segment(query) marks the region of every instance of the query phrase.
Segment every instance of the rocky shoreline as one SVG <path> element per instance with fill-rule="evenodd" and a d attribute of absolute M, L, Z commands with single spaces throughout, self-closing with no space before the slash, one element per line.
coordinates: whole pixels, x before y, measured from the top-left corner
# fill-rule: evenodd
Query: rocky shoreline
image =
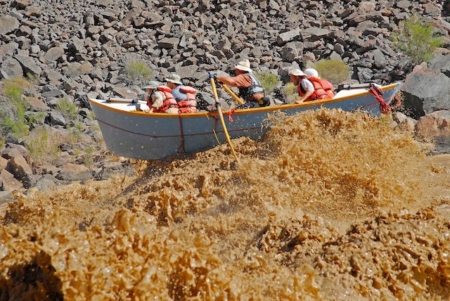
<path fill-rule="evenodd" d="M 221 1 L 141 1 L 137 0 L 125 1 L 110 0 L 88 1 L 0 0 L 0 80 L 5 80 L 20 76 L 34 77 L 32 86 L 24 91 L 28 105 L 26 115 L 28 120 L 32 120 L 30 130 L 44 129 L 53 137 L 59 151 L 56 157 L 50 159 L 50 154 L 37 161 L 33 159 L 23 140 L 6 132 L 0 159 L 0 200 L 13 199 L 13 191 L 25 191 L 31 188 L 45 190 L 60 184 L 91 179 L 105 179 L 114 173 L 133 173 L 133 162 L 125 158 L 118 158 L 108 154 L 89 107 L 88 97 L 105 98 L 112 96 L 136 99 L 142 92 L 140 86 L 126 77 L 125 65 L 132 60 L 146 61 L 152 70 L 154 78 L 161 81 L 172 72 L 179 74 L 185 82 L 198 88 L 206 102 L 210 94 L 207 78 L 207 72 L 228 71 L 241 59 L 248 58 L 254 70 L 276 74 L 280 79 L 280 85 L 286 84 L 288 71 L 294 66 L 303 67 L 309 61 L 313 62 L 325 59 L 338 59 L 350 66 L 352 81 L 384 84 L 396 81 L 405 81 L 402 91 L 403 107 L 393 114 L 393 126 L 408 130 L 419 139 L 436 143 L 435 153 L 448 153 L 450 148 L 450 58 L 448 47 L 450 43 L 450 1 L 304 1 L 300 2 L 279 0 L 243 2 L 237 0 Z M 393 34 L 398 31 L 400 22 L 410 17 L 414 12 L 434 24 L 436 33 L 443 37 L 444 43 L 433 60 L 414 67 L 405 55 L 401 54 L 391 42 Z M 60 113 L 60 99 L 65 99 L 76 106 L 77 114 L 70 116 Z M 10 105 L 7 98 L 1 92 L 0 103 L 7 113 Z"/>

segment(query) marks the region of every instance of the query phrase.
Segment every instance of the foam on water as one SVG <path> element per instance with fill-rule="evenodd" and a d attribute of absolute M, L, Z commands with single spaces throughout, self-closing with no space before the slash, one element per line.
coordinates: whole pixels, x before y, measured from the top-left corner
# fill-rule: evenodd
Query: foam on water
<path fill-rule="evenodd" d="M 19 200 L 5 208 L 0 229 L 0 300 L 24 299 L 53 300 L 220 300 L 355 300 L 392 299 L 447 300 L 450 296 L 450 238 L 449 234 L 450 170 L 449 160 L 426 156 L 427 149 L 406 133 L 391 130 L 389 118 L 374 119 L 362 113 L 347 113 L 337 110 L 318 110 L 289 117 L 271 116 L 271 131 L 258 143 L 243 137 L 232 141 L 241 161 L 238 166 L 226 144 L 209 151 L 163 162 L 136 162 L 137 177 L 118 175 L 108 181 L 72 185 L 50 192 L 19 196 Z"/>

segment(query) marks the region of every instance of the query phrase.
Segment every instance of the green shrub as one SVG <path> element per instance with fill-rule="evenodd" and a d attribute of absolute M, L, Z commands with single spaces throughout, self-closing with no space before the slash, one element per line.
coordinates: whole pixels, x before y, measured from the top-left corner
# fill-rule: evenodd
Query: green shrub
<path fill-rule="evenodd" d="M 283 91 L 283 94 L 287 103 L 293 103 L 299 98 L 297 90 L 297 87 L 291 82 L 290 82 L 286 84 Z"/>
<path fill-rule="evenodd" d="M 131 60 L 126 64 L 125 69 L 128 76 L 132 83 L 137 85 L 141 85 L 148 81 L 152 76 L 152 71 L 144 61 L 140 60 Z"/>
<path fill-rule="evenodd" d="M 44 124 L 47 113 L 45 112 L 40 111 L 38 112 L 27 112 L 26 119 L 27 119 L 29 124 Z"/>
<path fill-rule="evenodd" d="M 413 63 L 418 64 L 429 61 L 433 57 L 435 49 L 443 44 L 441 37 L 434 36 L 434 26 L 430 23 L 426 22 L 418 17 L 416 16 L 410 18 L 406 21 L 401 23 L 399 33 L 393 35 L 393 42 L 400 50 L 410 58 Z"/>
<path fill-rule="evenodd" d="M 53 163 L 58 157 L 60 152 L 59 148 L 61 137 L 57 136 L 59 135 L 49 134 L 51 133 L 47 128 L 43 127 L 39 127 L 30 132 L 30 133 L 24 140 L 25 146 L 30 152 L 30 154 L 34 162 L 41 164 L 47 162 Z"/>
<path fill-rule="evenodd" d="M 264 89 L 266 94 L 268 94 L 272 93 L 277 84 L 278 84 L 279 80 L 278 76 L 272 73 L 268 72 L 262 72 L 260 73 L 256 73 L 256 76 L 259 80 L 261 84 Z"/>
<path fill-rule="evenodd" d="M 5 134 L 9 132 L 17 138 L 21 138 L 25 136 L 29 133 L 29 126 L 26 122 L 25 113 L 28 106 L 28 103 L 23 96 L 25 90 L 31 87 L 31 85 L 23 76 L 10 79 L 3 81 L 3 94 L 8 100 L 10 111 L 6 110 L 8 106 L 2 106 L 0 109 L 0 133 Z"/>
<path fill-rule="evenodd" d="M 93 169 L 95 163 L 94 156 L 96 149 L 94 146 L 89 146 L 85 148 L 84 149 L 84 153 L 82 157 L 82 160 L 83 164 L 91 170 Z"/>
<path fill-rule="evenodd" d="M 74 144 L 79 142 L 82 136 L 82 133 L 84 128 L 84 124 L 81 122 L 74 122 L 68 129 L 67 143 Z"/>
<path fill-rule="evenodd" d="M 75 120 L 79 113 L 79 110 L 75 104 L 71 101 L 66 98 L 61 98 L 58 103 L 57 105 L 57 109 L 62 113 L 64 117 L 70 120 Z"/>
<path fill-rule="evenodd" d="M 5 136 L 1 136 L 0 139 L 0 149 L 1 151 L 4 147 L 6 142 L 6 138 Z"/>
<path fill-rule="evenodd" d="M 318 71 L 320 77 L 329 81 L 335 86 L 336 86 L 344 81 L 349 79 L 350 75 L 350 69 L 343 61 L 339 60 L 322 60 L 315 63 L 313 68 Z"/>

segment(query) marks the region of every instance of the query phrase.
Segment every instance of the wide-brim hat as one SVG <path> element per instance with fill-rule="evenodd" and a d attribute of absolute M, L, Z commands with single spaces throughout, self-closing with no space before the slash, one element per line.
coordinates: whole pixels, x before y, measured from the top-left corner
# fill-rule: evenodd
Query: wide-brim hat
<path fill-rule="evenodd" d="M 294 69 L 289 72 L 290 75 L 299 76 L 306 76 L 305 73 L 304 73 L 299 69 Z"/>
<path fill-rule="evenodd" d="M 235 66 L 235 69 L 240 69 L 238 70 L 246 71 L 250 72 L 251 71 L 250 64 L 249 60 L 246 59 L 241 61 Z"/>
<path fill-rule="evenodd" d="M 171 82 L 177 84 L 182 85 L 181 78 L 179 75 L 175 74 L 172 74 L 168 77 L 164 79 L 168 82 Z"/>
<path fill-rule="evenodd" d="M 160 84 L 156 81 L 150 81 L 147 85 L 142 88 L 144 89 L 156 89 Z"/>

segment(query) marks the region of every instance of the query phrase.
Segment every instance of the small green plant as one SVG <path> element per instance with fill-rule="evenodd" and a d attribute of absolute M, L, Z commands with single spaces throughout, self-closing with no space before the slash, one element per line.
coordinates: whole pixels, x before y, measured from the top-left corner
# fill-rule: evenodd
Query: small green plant
<path fill-rule="evenodd" d="M 287 103 L 293 103 L 297 100 L 298 96 L 297 87 L 291 82 L 290 82 L 286 84 L 283 91 L 283 94 Z"/>
<path fill-rule="evenodd" d="M 8 100 L 11 109 L 8 113 L 2 106 L 0 113 L 0 132 L 4 134 L 8 132 L 12 133 L 17 138 L 21 138 L 25 136 L 29 133 L 29 126 L 26 122 L 25 115 L 28 103 L 23 96 L 25 90 L 31 87 L 31 84 L 24 77 L 18 77 L 6 80 L 3 82 L 3 94 Z"/>
<path fill-rule="evenodd" d="M 28 73 L 26 75 L 27 80 L 30 84 L 35 85 L 39 84 L 39 82 L 40 76 L 38 74 Z"/>
<path fill-rule="evenodd" d="M 80 141 L 84 127 L 82 122 L 74 122 L 68 129 L 68 133 L 69 133 L 67 137 L 68 142 L 72 144 L 78 143 Z"/>
<path fill-rule="evenodd" d="M 57 135 L 52 134 L 44 127 L 39 127 L 29 133 L 29 135 L 24 139 L 25 146 L 30 152 L 30 154 L 34 162 L 41 164 L 47 162 L 53 163 L 57 159 L 59 155 L 59 147 L 61 138 Z"/>
<path fill-rule="evenodd" d="M 401 51 L 409 57 L 414 64 L 419 64 L 423 62 L 427 62 L 433 58 L 434 52 L 435 49 L 443 44 L 442 38 L 434 35 L 434 26 L 430 23 L 426 22 L 418 17 L 415 16 L 400 24 L 400 29 L 399 33 L 393 35 L 393 42 Z"/>
<path fill-rule="evenodd" d="M 5 136 L 1 136 L 0 139 L 0 149 L 1 151 L 4 147 L 6 142 L 6 138 Z"/>
<path fill-rule="evenodd" d="M 95 116 L 94 112 L 91 110 L 89 110 L 87 114 L 87 119 L 90 120 L 95 120 L 96 117 Z"/>
<path fill-rule="evenodd" d="M 62 113 L 64 117 L 70 120 L 74 120 L 78 116 L 79 110 L 75 104 L 66 98 L 61 98 L 58 103 L 57 105 L 57 109 Z"/>
<path fill-rule="evenodd" d="M 260 73 L 256 73 L 256 77 L 260 80 L 261 84 L 262 85 L 264 89 L 266 94 L 268 94 L 272 93 L 279 81 L 279 80 L 278 76 L 272 73 L 268 72 L 262 72 Z"/>
<path fill-rule="evenodd" d="M 126 64 L 125 69 L 127 74 L 129 78 L 134 84 L 141 85 L 148 81 L 152 76 L 152 71 L 144 61 L 140 60 L 131 60 Z"/>
<path fill-rule="evenodd" d="M 85 148 L 84 147 L 83 164 L 91 170 L 94 166 L 95 162 L 94 161 L 94 154 L 96 150 L 94 146 L 89 146 Z"/>
<path fill-rule="evenodd" d="M 315 63 L 313 68 L 317 70 L 321 78 L 325 79 L 329 81 L 336 86 L 349 78 L 350 73 L 350 69 L 343 61 L 339 60 L 322 60 Z"/>
<path fill-rule="evenodd" d="M 34 123 L 40 124 L 44 124 L 45 119 L 47 115 L 47 113 L 45 112 L 39 111 L 41 112 L 33 112 L 26 115 L 29 124 L 36 124 Z"/>

